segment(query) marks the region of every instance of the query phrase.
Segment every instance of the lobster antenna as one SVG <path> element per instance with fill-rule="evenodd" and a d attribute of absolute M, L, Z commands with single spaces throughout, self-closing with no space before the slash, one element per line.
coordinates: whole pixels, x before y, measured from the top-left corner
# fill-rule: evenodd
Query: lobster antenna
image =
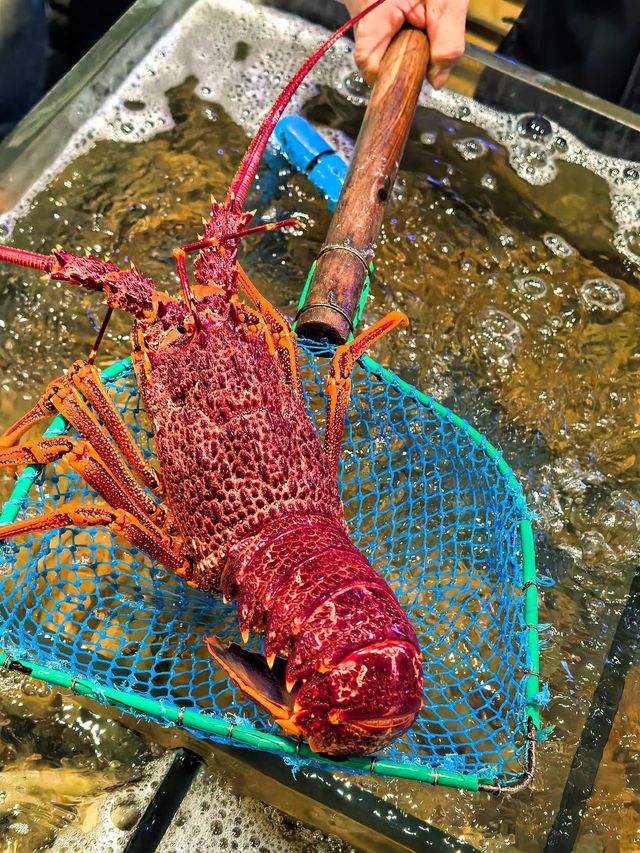
<path fill-rule="evenodd" d="M 267 114 L 250 145 L 233 180 L 226 199 L 226 206 L 233 206 L 237 212 L 241 210 L 267 144 L 279 119 L 296 91 L 306 76 L 336 41 L 363 18 L 386 0 L 376 0 L 372 4 L 342 26 L 300 67 L 283 90 Z"/>

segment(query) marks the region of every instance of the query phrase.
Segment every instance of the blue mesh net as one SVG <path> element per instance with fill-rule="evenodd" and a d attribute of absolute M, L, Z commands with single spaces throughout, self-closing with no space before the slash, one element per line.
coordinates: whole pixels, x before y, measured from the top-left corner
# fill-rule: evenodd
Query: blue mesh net
<path fill-rule="evenodd" d="M 520 521 L 528 516 L 521 491 L 481 440 L 449 413 L 365 357 L 356 367 L 343 449 L 340 482 L 352 538 L 394 590 L 417 630 L 424 654 L 425 707 L 415 728 L 379 756 L 387 760 L 505 781 L 523 772 L 527 673 L 530 668 L 524 612 Z M 64 530 L 7 543 L 0 567 L 0 644 L 4 651 L 21 661 L 41 664 L 93 682 L 100 697 L 100 688 L 109 687 L 267 732 L 279 732 L 276 725 L 217 670 L 202 641 L 203 634 L 214 633 L 227 641 L 239 641 L 234 606 L 190 588 L 135 549 L 104 530 Z M 19 509 L 18 517 L 38 515 L 62 503 L 96 501 L 98 496 L 60 462 L 38 472 Z M 144 453 L 153 454 L 153 438 L 139 399 L 129 361 L 106 383 Z M 321 431 L 325 420 L 323 388 L 330 360 L 325 347 L 301 341 L 302 372 L 310 412 Z"/>

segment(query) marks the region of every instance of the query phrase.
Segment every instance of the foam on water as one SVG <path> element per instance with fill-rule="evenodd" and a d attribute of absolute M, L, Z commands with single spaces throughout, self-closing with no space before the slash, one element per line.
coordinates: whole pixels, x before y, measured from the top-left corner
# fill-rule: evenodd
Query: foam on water
<path fill-rule="evenodd" d="M 158 853 L 199 853 L 203 851 L 227 851 L 241 853 L 352 853 L 352 848 L 337 838 L 326 835 L 319 830 L 313 829 L 256 800 L 236 795 L 231 787 L 223 778 L 207 768 L 202 768 L 157 849 Z"/>
<path fill-rule="evenodd" d="M 145 141 L 173 126 L 166 93 L 189 77 L 196 78 L 196 94 L 203 100 L 221 104 L 234 121 L 249 133 L 255 130 L 271 102 L 296 68 L 321 43 L 327 32 L 298 18 L 241 0 L 199 0 L 164 36 L 111 96 L 73 137 L 50 169 L 42 175 L 12 210 L 0 216 L 0 238 L 10 236 L 16 219 L 26 211 L 31 200 L 58 172 L 101 139 L 135 143 Z M 541 185 L 555 180 L 558 160 L 582 166 L 606 180 L 610 190 L 612 214 L 617 225 L 614 242 L 618 252 L 640 265 L 640 168 L 632 162 L 600 155 L 585 146 L 573 135 L 545 117 L 530 113 L 516 115 L 499 112 L 470 98 L 445 90 L 435 91 L 426 83 L 420 99 L 423 106 L 436 108 L 444 114 L 478 125 L 508 150 L 511 164 L 518 175 L 533 185 Z M 300 88 L 289 109 L 296 113 L 304 101 L 317 92 L 318 80 L 335 88 L 352 103 L 363 104 L 369 91 L 354 67 L 351 42 L 343 39 Z M 486 154 L 486 141 L 471 137 L 455 144 L 464 159 L 475 159 Z M 345 135 L 334 131 L 331 140 L 346 157 L 352 145 Z M 430 145 L 430 134 L 422 134 L 423 144 Z M 483 185 L 491 189 L 489 175 Z"/>
<path fill-rule="evenodd" d="M 419 102 L 424 106 L 436 108 L 443 114 L 481 126 L 492 138 L 507 149 L 511 165 L 519 177 L 533 185 L 542 185 L 552 182 L 557 174 L 557 163 L 562 161 L 583 167 L 607 181 L 611 200 L 611 212 L 617 227 L 613 243 L 620 254 L 636 264 L 640 264 L 640 173 L 637 163 L 619 158 L 609 157 L 594 151 L 586 146 L 574 135 L 546 117 L 531 113 L 518 115 L 501 112 L 479 103 L 471 98 L 444 90 L 436 91 L 426 83 Z"/>
<path fill-rule="evenodd" d="M 0 238 L 10 236 L 17 219 L 26 212 L 32 199 L 66 166 L 85 153 L 99 140 L 137 143 L 146 141 L 174 126 L 166 93 L 190 77 L 196 78 L 195 92 L 200 99 L 222 105 L 229 116 L 249 134 L 256 130 L 274 98 L 301 64 L 326 39 L 326 31 L 299 18 L 256 6 L 243 0 L 200 0 L 163 36 L 145 58 L 131 72 L 118 89 L 72 137 L 61 154 L 50 167 L 29 189 L 14 208 L 0 216 Z M 320 79 L 337 87 L 354 69 L 349 41 L 344 40 L 333 48 L 321 68 L 314 70 L 295 95 L 289 109 L 297 113 L 305 100 L 317 93 L 317 83 Z M 337 133 L 335 141 L 344 144 Z"/>
<path fill-rule="evenodd" d="M 238 795 L 222 774 L 202 766 L 198 772 L 170 825 L 156 848 L 159 853 L 200 853 L 204 851 L 226 851 L 240 853 L 350 853 L 353 849 L 339 839 L 312 828 L 257 800 Z M 173 757 L 170 752 L 163 757 L 149 764 L 140 778 L 131 784 L 97 798 L 81 824 L 76 823 L 60 833 L 50 849 L 52 853 L 118 853 L 128 846 L 144 812 L 170 767 Z"/>

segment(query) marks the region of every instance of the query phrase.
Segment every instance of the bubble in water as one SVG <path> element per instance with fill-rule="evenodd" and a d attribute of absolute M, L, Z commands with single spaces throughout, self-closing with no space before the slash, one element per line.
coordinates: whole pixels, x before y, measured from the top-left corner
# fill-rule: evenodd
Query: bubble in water
<path fill-rule="evenodd" d="M 552 233 L 545 233 L 542 238 L 544 245 L 558 257 L 565 258 L 575 254 L 575 250 L 562 236 Z"/>
<path fill-rule="evenodd" d="M 505 362 L 519 350 L 523 341 L 523 327 L 510 314 L 494 306 L 489 306 L 479 314 L 476 320 L 476 339 L 485 355 L 500 362 Z"/>
<path fill-rule="evenodd" d="M 515 236 L 512 232 L 507 232 L 502 233 L 498 235 L 498 239 L 501 245 L 506 248 L 511 249 L 515 249 L 519 246 Z"/>
<path fill-rule="evenodd" d="M 633 225 L 629 228 L 623 229 L 619 229 L 614 238 L 614 245 L 619 252 L 636 264 L 640 264 L 640 225 Z"/>
<path fill-rule="evenodd" d="M 347 98 L 350 102 L 356 105 L 361 105 L 367 102 L 371 92 L 370 88 L 362 76 L 357 72 L 353 72 L 342 81 L 342 87 Z"/>
<path fill-rule="evenodd" d="M 493 191 L 497 190 L 497 183 L 495 177 L 489 173 L 485 173 L 482 177 L 480 182 L 482 187 L 488 190 Z"/>
<path fill-rule="evenodd" d="M 524 159 L 527 169 L 532 170 L 540 169 L 547 166 L 549 159 L 547 153 L 542 149 L 538 147 L 530 147 L 523 150 Z"/>
<path fill-rule="evenodd" d="M 583 300 L 588 307 L 612 313 L 618 313 L 624 308 L 625 295 L 622 287 L 612 280 L 596 278 L 585 281 L 580 288 L 580 293 Z"/>
<path fill-rule="evenodd" d="M 461 155 L 466 160 L 474 160 L 482 156 L 486 155 L 489 149 L 488 145 L 482 139 L 470 137 L 465 139 L 457 140 L 453 142 L 453 146 Z"/>
<path fill-rule="evenodd" d="M 423 145 L 428 146 L 435 144 L 437 137 L 437 132 L 425 132 L 420 135 L 420 141 Z"/>
<path fill-rule="evenodd" d="M 544 297 L 547 293 L 547 284 L 540 278 L 535 276 L 530 275 L 526 276 L 522 276 L 515 279 L 515 283 L 518 291 L 532 299 L 539 299 Z"/>
<path fill-rule="evenodd" d="M 533 185 L 542 185 L 551 181 L 556 177 L 557 171 L 553 156 L 551 156 L 548 147 L 532 140 L 524 145 L 513 146 L 510 150 L 510 163 L 518 175 Z"/>
<path fill-rule="evenodd" d="M 125 803 L 118 803 L 112 808 L 110 816 L 112 822 L 116 828 L 125 831 L 131 830 L 139 821 L 141 814 L 139 809 L 132 805 Z"/>
<path fill-rule="evenodd" d="M 521 137 L 538 142 L 543 142 L 549 140 L 554 132 L 551 123 L 542 115 L 538 113 L 528 113 L 519 117 L 516 126 L 516 130 Z"/>
<path fill-rule="evenodd" d="M 640 225 L 639 227 L 630 229 L 625 235 L 626 242 L 631 252 L 640 257 Z"/>

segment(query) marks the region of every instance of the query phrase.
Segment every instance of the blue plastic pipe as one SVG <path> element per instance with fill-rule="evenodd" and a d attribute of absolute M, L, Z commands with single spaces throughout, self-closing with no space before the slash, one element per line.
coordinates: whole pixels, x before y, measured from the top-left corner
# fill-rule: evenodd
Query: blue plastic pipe
<path fill-rule="evenodd" d="M 290 165 L 298 171 L 306 175 L 313 185 L 325 195 L 330 212 L 335 210 L 348 169 L 348 165 L 335 151 L 323 136 L 301 115 L 284 116 L 275 127 L 274 136 L 281 153 Z"/>

